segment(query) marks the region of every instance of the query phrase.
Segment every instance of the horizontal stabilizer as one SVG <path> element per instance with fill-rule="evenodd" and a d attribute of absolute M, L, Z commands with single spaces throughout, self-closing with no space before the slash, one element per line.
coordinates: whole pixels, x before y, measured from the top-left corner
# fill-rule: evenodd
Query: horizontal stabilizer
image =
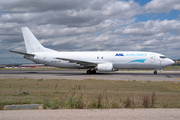
<path fill-rule="evenodd" d="M 26 53 L 15 51 L 9 50 L 9 52 L 11 52 L 23 55 L 36 56 L 33 54 Z"/>

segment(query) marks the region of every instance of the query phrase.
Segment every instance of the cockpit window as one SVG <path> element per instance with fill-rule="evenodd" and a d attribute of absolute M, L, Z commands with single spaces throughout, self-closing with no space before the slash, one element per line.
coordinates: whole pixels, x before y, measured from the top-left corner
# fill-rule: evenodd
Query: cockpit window
<path fill-rule="evenodd" d="M 163 56 L 160 56 L 160 58 L 165 59 L 167 57 Z"/>

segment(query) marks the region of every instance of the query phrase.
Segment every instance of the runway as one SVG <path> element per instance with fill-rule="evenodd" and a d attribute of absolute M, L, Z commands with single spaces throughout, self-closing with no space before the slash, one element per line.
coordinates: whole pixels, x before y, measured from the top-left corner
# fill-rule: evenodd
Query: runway
<path fill-rule="evenodd" d="M 3 120 L 48 120 L 92 120 L 92 119 L 99 120 L 144 120 L 150 120 L 154 119 L 159 120 L 179 120 L 180 116 L 179 111 L 180 113 L 180 109 L 174 108 L 176 109 L 155 109 L 151 108 L 153 109 L 82 109 L 84 110 L 77 109 L 51 110 L 24 110 L 0 111 L 0 119 Z"/>
<path fill-rule="evenodd" d="M 72 70 L 66 69 L 52 70 L 44 69 L 46 70 L 28 69 L 20 69 L 18 70 L 0 70 L 0 78 L 23 78 L 42 79 L 40 78 L 47 79 L 72 79 L 76 80 L 91 79 L 111 80 L 126 80 L 147 81 L 180 81 L 180 72 L 179 70 L 165 71 L 159 71 L 157 75 L 155 75 L 154 76 L 153 71 L 124 71 L 108 72 L 93 74 L 86 74 L 86 70 Z"/>

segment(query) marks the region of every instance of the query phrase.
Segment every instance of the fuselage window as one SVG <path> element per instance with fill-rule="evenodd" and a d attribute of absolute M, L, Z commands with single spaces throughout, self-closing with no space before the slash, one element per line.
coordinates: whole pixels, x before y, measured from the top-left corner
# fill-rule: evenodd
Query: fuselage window
<path fill-rule="evenodd" d="M 102 57 L 101 57 L 102 59 L 104 58 Z"/>
<path fill-rule="evenodd" d="M 99 57 L 96 58 L 99 59 Z"/>

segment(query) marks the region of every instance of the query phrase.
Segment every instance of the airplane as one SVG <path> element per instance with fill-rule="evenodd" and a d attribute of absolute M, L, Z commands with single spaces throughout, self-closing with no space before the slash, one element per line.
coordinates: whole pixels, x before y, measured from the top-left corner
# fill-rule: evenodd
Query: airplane
<path fill-rule="evenodd" d="M 3 66 L 3 68 L 17 68 L 19 67 L 14 67 L 12 64 L 12 67 L 7 67 Z"/>
<path fill-rule="evenodd" d="M 13 68 L 11 67 L 7 67 L 3 66 L 3 68 Z"/>
<path fill-rule="evenodd" d="M 7 67 L 3 66 L 3 68 L 7 69 L 12 68 L 14 67 Z"/>
<path fill-rule="evenodd" d="M 163 68 L 171 65 L 174 64 L 174 61 L 168 58 L 161 54 L 153 52 L 133 51 L 108 51 L 110 52 L 104 51 L 96 51 L 70 52 L 61 52 L 50 49 L 43 46 L 42 45 L 33 34 L 29 29 L 28 27 L 22 27 L 22 32 L 25 44 L 25 47 L 27 52 L 21 52 L 9 50 L 9 52 L 11 52 L 23 55 L 25 59 L 32 61 L 39 64 L 44 64 L 50 66 L 58 67 L 63 68 L 67 68 L 88 69 L 86 73 L 89 74 L 94 74 L 98 71 L 99 72 L 107 72 L 116 71 L 120 69 L 150 69 L 154 70 L 154 74 L 158 74 L 157 73 L 158 70 L 162 70 Z"/>
<path fill-rule="evenodd" d="M 27 68 L 27 66 L 23 67 L 19 65 L 18 69 L 19 68 L 22 69 L 23 68 Z"/>

